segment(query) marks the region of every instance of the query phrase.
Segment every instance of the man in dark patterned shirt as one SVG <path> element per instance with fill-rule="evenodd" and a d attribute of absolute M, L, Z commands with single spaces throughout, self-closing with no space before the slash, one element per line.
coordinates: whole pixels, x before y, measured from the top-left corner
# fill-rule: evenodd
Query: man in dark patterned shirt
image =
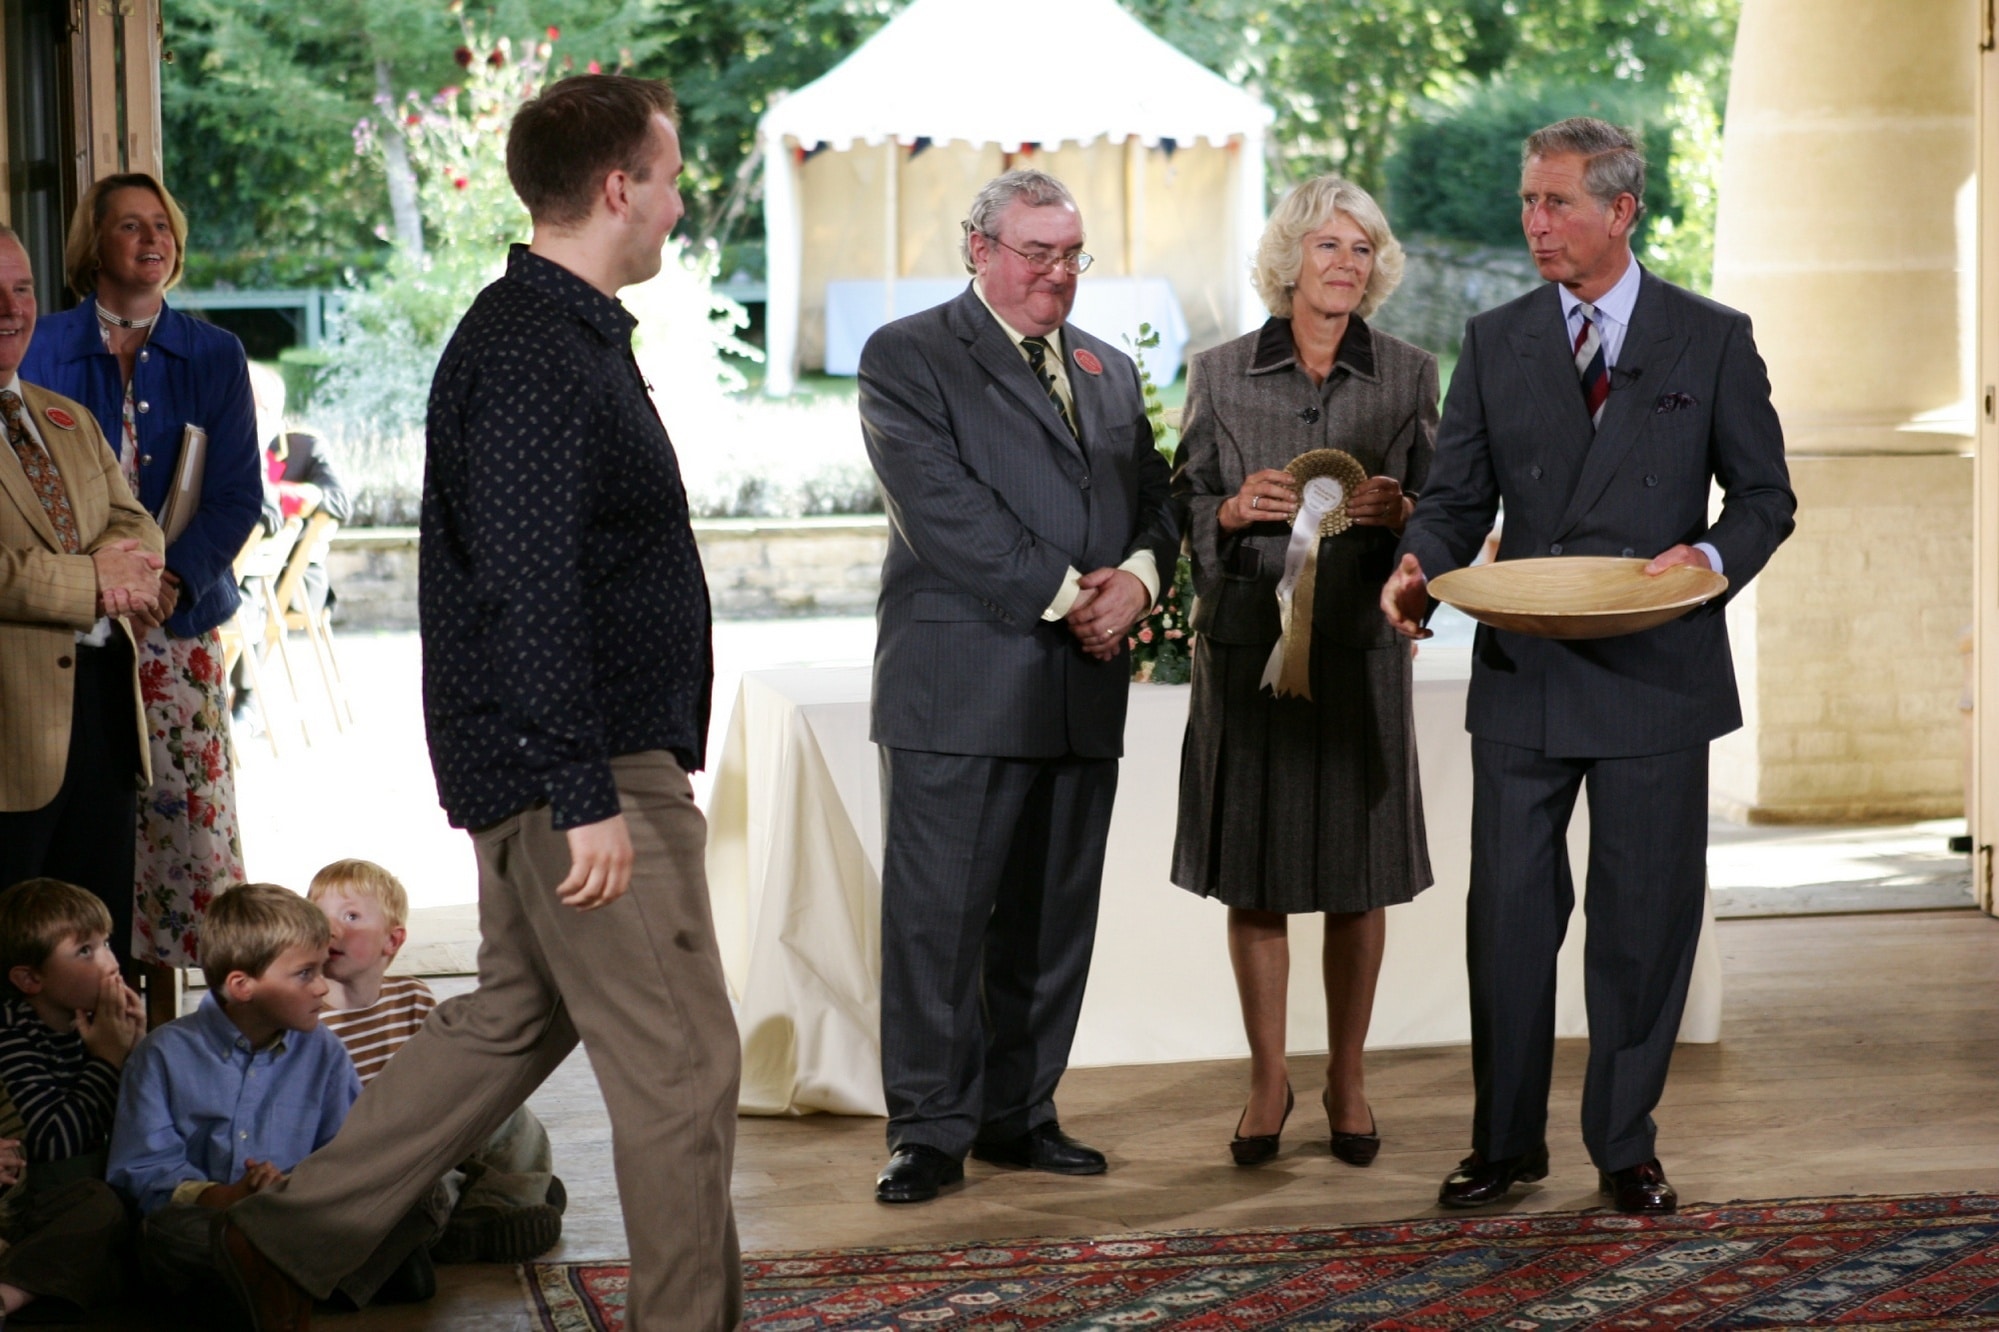
<path fill-rule="evenodd" d="M 583 1039 L 608 1105 L 632 1258 L 627 1327 L 726 1330 L 742 1316 L 737 1243 L 729 1192 L 740 1054 L 707 901 L 703 826 L 686 777 L 703 756 L 711 682 L 708 596 L 674 454 L 630 351 L 634 321 L 615 293 L 658 272 L 663 244 L 682 211 L 674 98 L 662 82 L 598 74 L 564 80 L 523 107 L 509 131 L 508 174 L 535 222 L 533 238 L 469 310 L 440 362 L 430 400 L 420 579 L 426 723 L 441 800 L 454 825 L 471 829 L 481 874 L 480 988 L 445 1002 L 372 1084 L 334 1141 L 299 1165 L 286 1188 L 239 1203 L 218 1236 L 238 1297 L 259 1327 L 305 1327 L 305 1292 L 324 1297 L 434 1180 L 483 1141 Z"/>

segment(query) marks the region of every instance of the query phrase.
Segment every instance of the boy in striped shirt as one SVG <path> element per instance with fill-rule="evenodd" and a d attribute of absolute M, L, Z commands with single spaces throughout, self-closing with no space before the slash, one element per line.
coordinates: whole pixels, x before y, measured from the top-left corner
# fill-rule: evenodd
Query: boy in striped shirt
<path fill-rule="evenodd" d="M 144 1004 L 123 981 L 108 938 L 113 923 L 107 908 L 93 893 L 57 879 L 35 877 L 0 892 L 0 970 L 6 978 L 0 1010 L 0 1185 L 7 1186 L 0 1200 L 0 1323 L 31 1301 L 85 1315 L 117 1296 L 123 1285 L 122 1257 L 130 1234 L 123 1204 L 105 1182 L 106 1152 L 124 1064 L 145 1029 Z"/>
<path fill-rule="evenodd" d="M 422 1026 L 438 1001 L 423 979 L 386 973 L 407 937 L 408 898 L 399 880 L 384 868 L 366 860 L 348 859 L 325 866 L 313 878 L 307 896 L 327 917 L 333 934 L 325 972 L 329 990 L 321 1022 L 345 1043 L 364 1087 Z M 468 1161 L 446 1175 L 443 1182 L 453 1202 L 450 1221 L 430 1253 L 434 1262 L 525 1262 L 547 1251 L 559 1239 L 566 1192 L 552 1172 L 549 1138 L 540 1122 L 523 1104 Z"/>

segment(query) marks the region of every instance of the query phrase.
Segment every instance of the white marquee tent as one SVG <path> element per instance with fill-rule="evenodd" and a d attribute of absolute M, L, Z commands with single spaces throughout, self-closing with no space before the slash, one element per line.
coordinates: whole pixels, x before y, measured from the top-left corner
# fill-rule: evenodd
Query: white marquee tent
<path fill-rule="evenodd" d="M 1077 196 L 1096 266 L 1082 280 L 1166 278 L 1178 299 L 1192 350 L 1212 345 L 1260 323 L 1264 313 L 1248 280 L 1248 260 L 1264 219 L 1264 135 L 1273 115 L 1260 101 L 1183 55 L 1109 0 L 1024 0 L 998 9 L 979 0 L 918 0 L 829 73 L 773 105 L 760 122 L 768 245 L 767 388 L 789 393 L 799 368 L 827 365 L 827 284 L 868 279 L 885 315 L 908 311 L 913 287 L 927 298 L 941 279 L 966 279 L 958 251 L 961 218 L 981 184 L 1009 167 L 1032 165 L 1061 177 Z"/>

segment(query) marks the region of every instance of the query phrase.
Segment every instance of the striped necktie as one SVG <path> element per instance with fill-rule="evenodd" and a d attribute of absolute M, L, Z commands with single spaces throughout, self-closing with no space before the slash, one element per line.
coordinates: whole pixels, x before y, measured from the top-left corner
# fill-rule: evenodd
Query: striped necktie
<path fill-rule="evenodd" d="M 1027 354 L 1031 368 L 1073 437 L 1079 438 L 1079 433 L 1068 406 L 1059 389 L 1054 375 L 1047 367 L 1047 357 L 1050 349 L 1046 338 L 1036 335 L 1022 337 L 1021 345 Z"/>
<path fill-rule="evenodd" d="M 1576 337 L 1573 350 L 1575 363 L 1586 405 L 1594 427 L 1599 424 L 1610 389 L 1607 365 L 1599 331 L 1596 308 L 1588 302 L 1579 302 L 1577 308 L 1582 318 L 1582 326 Z"/>
<path fill-rule="evenodd" d="M 62 480 L 50 457 L 29 436 L 23 420 L 23 402 L 12 390 L 0 391 L 0 417 L 4 417 L 7 438 L 67 554 L 81 554 L 82 546 L 72 507 Z"/>

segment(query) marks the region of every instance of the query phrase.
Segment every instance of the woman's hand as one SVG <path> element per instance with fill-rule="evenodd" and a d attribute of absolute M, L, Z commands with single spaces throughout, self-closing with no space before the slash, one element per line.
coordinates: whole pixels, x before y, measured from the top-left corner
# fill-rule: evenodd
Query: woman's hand
<path fill-rule="evenodd" d="M 1224 531 L 1233 533 L 1258 522 L 1277 522 L 1289 524 L 1295 516 L 1299 504 L 1296 480 L 1287 472 L 1279 469 L 1263 469 L 1248 476 L 1237 493 L 1227 498 L 1217 510 L 1217 519 Z"/>
<path fill-rule="evenodd" d="M 1355 525 L 1387 527 L 1400 534 L 1414 505 L 1402 491 L 1399 481 L 1389 476 L 1376 476 L 1370 478 L 1354 490 L 1348 500 L 1347 511 Z"/>

